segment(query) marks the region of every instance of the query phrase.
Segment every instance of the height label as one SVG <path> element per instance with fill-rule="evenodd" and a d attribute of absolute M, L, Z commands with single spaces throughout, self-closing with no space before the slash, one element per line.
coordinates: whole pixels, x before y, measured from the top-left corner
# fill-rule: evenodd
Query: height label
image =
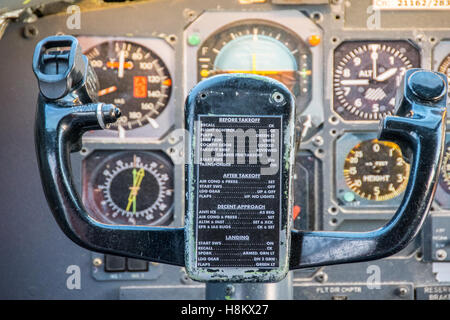
<path fill-rule="evenodd" d="M 282 116 L 212 116 L 200 115 L 197 124 L 196 154 L 197 158 L 197 186 L 196 219 L 197 267 L 214 267 L 277 268 L 279 264 L 281 193 Z"/>

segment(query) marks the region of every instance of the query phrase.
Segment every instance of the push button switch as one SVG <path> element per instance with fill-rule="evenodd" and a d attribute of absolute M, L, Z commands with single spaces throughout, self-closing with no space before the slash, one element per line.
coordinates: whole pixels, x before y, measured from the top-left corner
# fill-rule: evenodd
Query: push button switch
<path fill-rule="evenodd" d="M 105 255 L 105 272 L 121 272 L 125 271 L 126 267 L 126 258 L 118 256 L 110 255 Z"/>
<path fill-rule="evenodd" d="M 144 260 L 128 258 L 127 261 L 127 267 L 128 271 L 134 272 L 141 271 L 148 271 L 148 262 Z"/>

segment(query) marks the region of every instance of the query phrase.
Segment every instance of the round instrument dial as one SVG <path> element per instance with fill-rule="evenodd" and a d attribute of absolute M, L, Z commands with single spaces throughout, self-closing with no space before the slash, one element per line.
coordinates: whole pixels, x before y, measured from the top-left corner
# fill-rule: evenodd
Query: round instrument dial
<path fill-rule="evenodd" d="M 444 156 L 443 163 L 441 171 L 441 176 L 440 183 L 442 188 L 448 193 L 450 193 L 450 143 L 448 143 L 446 147 L 446 151 Z"/>
<path fill-rule="evenodd" d="M 394 143 L 375 139 L 361 142 L 350 151 L 345 160 L 344 169 L 344 175 L 347 186 L 361 197 L 369 200 L 382 201 L 389 200 L 397 196 L 403 192 L 406 187 L 408 180 L 410 165 L 404 161 L 400 147 Z"/>
<path fill-rule="evenodd" d="M 172 215 L 173 201 L 173 164 L 162 153 L 141 151 L 126 151 L 111 154 L 103 152 L 96 152 L 87 159 L 85 165 L 85 180 L 83 196 L 86 206 L 96 219 L 109 224 L 134 225 L 159 225 L 169 221 Z"/>
<path fill-rule="evenodd" d="M 202 80 L 214 75 L 226 73 L 243 73 L 256 74 L 273 78 L 285 84 L 298 99 L 309 99 L 311 92 L 311 67 L 312 63 L 310 50 L 306 44 L 293 32 L 273 23 L 260 20 L 246 20 L 229 25 L 215 33 L 203 42 L 197 53 L 198 63 L 198 79 Z"/>
<path fill-rule="evenodd" d="M 122 128 L 127 130 L 139 127 L 149 123 L 154 124 L 155 120 L 166 107 L 170 98 L 172 81 L 168 69 L 161 58 L 149 49 L 139 44 L 127 41 L 115 40 L 104 42 L 89 49 L 85 53 L 99 78 L 100 89 L 98 93 L 100 101 L 114 104 L 121 108 L 122 115 L 116 123 L 110 125 L 109 129 L 117 129 Z"/>
<path fill-rule="evenodd" d="M 438 71 L 446 75 L 447 75 L 448 80 L 450 83 L 450 53 L 441 63 L 438 69 Z"/>
<path fill-rule="evenodd" d="M 420 56 L 418 50 L 406 41 L 366 42 L 352 41 L 343 43 L 335 50 L 334 63 L 334 97 L 333 108 L 343 119 L 352 121 L 357 120 L 378 120 L 383 116 L 392 114 L 396 104 L 395 99 L 397 89 L 400 85 L 406 70 L 420 65 Z"/>

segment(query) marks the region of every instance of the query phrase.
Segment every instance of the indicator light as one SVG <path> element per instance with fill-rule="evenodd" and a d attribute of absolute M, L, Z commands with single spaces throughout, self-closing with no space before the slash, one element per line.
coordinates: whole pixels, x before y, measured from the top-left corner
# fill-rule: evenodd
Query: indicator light
<path fill-rule="evenodd" d="M 353 202 L 355 199 L 355 194 L 352 192 L 345 192 L 343 196 L 344 200 L 347 202 Z"/>
<path fill-rule="evenodd" d="M 321 41 L 321 39 L 319 35 L 311 35 L 308 39 L 309 44 L 314 47 L 315 46 L 319 45 Z"/>
<path fill-rule="evenodd" d="M 200 73 L 201 76 L 204 77 L 208 77 L 209 73 L 209 71 L 205 69 L 202 69 Z"/>
<path fill-rule="evenodd" d="M 136 98 L 146 98 L 147 96 L 147 78 L 144 76 L 134 76 L 133 79 L 133 97 Z"/>
<path fill-rule="evenodd" d="M 201 40 L 199 35 L 197 34 L 193 34 L 188 37 L 188 44 L 192 46 L 196 46 L 200 44 Z"/>
<path fill-rule="evenodd" d="M 307 78 L 305 77 L 310 76 L 312 75 L 312 71 L 311 70 L 301 69 L 303 70 L 299 71 L 299 73 L 302 77 L 303 78 Z"/>

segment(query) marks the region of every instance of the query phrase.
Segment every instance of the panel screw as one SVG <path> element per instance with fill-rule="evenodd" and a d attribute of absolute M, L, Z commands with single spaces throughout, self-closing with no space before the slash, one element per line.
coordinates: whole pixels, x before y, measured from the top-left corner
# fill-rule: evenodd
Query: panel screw
<path fill-rule="evenodd" d="M 324 142 L 324 140 L 322 136 L 316 136 L 315 138 L 314 136 L 313 143 L 316 147 L 322 146 Z"/>
<path fill-rule="evenodd" d="M 33 25 L 25 25 L 23 31 L 23 36 L 28 39 L 36 37 L 39 33 L 38 29 Z"/>
<path fill-rule="evenodd" d="M 184 284 L 190 284 L 192 281 L 187 274 L 184 268 L 182 270 L 181 268 L 181 273 L 180 282 Z"/>
<path fill-rule="evenodd" d="M 277 91 L 275 91 L 271 96 L 272 100 L 276 103 L 278 104 L 282 104 L 285 100 L 285 99 L 284 95 Z"/>
<path fill-rule="evenodd" d="M 232 284 L 228 284 L 225 289 L 225 295 L 228 296 L 232 296 L 235 292 L 235 288 Z"/>
<path fill-rule="evenodd" d="M 171 144 L 175 144 L 177 141 L 177 139 L 175 137 L 171 136 L 168 138 L 168 142 Z"/>
<path fill-rule="evenodd" d="M 94 258 L 93 261 L 93 265 L 96 267 L 100 267 L 103 263 L 102 259 L 100 258 Z"/>
<path fill-rule="evenodd" d="M 186 284 L 190 283 L 190 279 L 187 274 L 183 274 L 185 275 L 182 275 L 180 279 L 181 283 Z"/>
<path fill-rule="evenodd" d="M 318 273 L 315 277 L 315 280 L 318 282 L 322 283 L 327 281 L 328 279 L 328 275 L 326 273 L 322 272 Z"/>
<path fill-rule="evenodd" d="M 436 255 L 437 259 L 441 261 L 446 259 L 447 257 L 447 252 L 444 250 L 442 249 L 440 249 L 436 251 Z"/>
<path fill-rule="evenodd" d="M 176 35 L 172 35 L 174 34 L 170 35 L 167 37 L 167 41 L 171 43 L 171 44 L 175 44 L 177 40 L 177 39 Z"/>
<path fill-rule="evenodd" d="M 409 290 L 405 287 L 399 287 L 397 290 L 397 292 L 398 296 L 403 297 L 407 295 L 408 291 Z"/>

